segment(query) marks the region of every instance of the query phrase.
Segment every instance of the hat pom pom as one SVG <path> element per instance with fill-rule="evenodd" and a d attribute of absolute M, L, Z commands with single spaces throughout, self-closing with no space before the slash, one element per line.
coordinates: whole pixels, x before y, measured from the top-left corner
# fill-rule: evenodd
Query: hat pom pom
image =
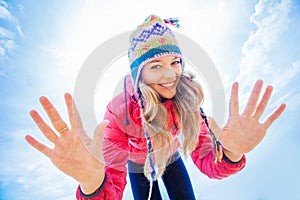
<path fill-rule="evenodd" d="M 179 21 L 179 19 L 177 18 L 167 18 L 169 19 L 164 19 L 164 22 L 173 26 L 177 28 L 180 28 Z"/>

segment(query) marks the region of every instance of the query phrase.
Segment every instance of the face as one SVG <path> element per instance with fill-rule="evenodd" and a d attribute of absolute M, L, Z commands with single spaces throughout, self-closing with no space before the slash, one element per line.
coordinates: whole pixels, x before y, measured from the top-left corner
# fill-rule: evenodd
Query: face
<path fill-rule="evenodd" d="M 178 84 L 182 72 L 182 68 L 181 59 L 177 57 L 169 55 L 165 55 L 167 56 L 160 57 L 148 63 L 143 67 L 142 72 L 142 82 L 148 85 L 156 91 L 161 97 L 170 99 L 174 97 L 176 93 L 176 88 Z"/>

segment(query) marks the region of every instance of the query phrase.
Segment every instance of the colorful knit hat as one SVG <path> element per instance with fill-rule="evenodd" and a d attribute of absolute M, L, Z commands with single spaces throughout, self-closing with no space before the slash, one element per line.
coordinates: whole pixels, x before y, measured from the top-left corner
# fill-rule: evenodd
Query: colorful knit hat
<path fill-rule="evenodd" d="M 167 25 L 170 24 L 174 26 L 179 27 L 178 20 L 175 18 L 166 19 L 164 20 L 159 17 L 155 15 L 151 15 L 146 18 L 144 22 L 134 30 L 130 38 L 130 46 L 128 51 L 128 55 L 131 71 L 131 75 L 134 87 L 137 88 L 140 74 L 142 68 L 145 64 L 158 57 L 166 55 L 173 55 L 181 58 L 183 66 L 183 60 L 181 52 L 177 42 L 174 35 Z"/>

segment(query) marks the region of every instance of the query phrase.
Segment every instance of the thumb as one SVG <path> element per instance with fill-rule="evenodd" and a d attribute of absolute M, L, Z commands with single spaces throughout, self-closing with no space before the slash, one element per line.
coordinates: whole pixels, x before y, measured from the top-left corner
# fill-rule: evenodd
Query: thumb
<path fill-rule="evenodd" d="M 90 145 L 90 151 L 94 157 L 102 163 L 105 163 L 103 156 L 103 150 L 102 152 L 103 144 L 104 131 L 106 127 L 109 123 L 109 120 L 104 120 L 97 126 L 94 132 L 93 140 L 92 141 Z"/>
<path fill-rule="evenodd" d="M 104 131 L 106 127 L 109 123 L 109 120 L 103 120 L 96 128 L 94 134 L 93 140 L 97 142 L 99 144 L 98 142 L 102 142 L 101 143 L 100 143 L 102 147 L 102 143 L 103 138 L 104 134 Z"/>
<path fill-rule="evenodd" d="M 219 138 L 219 137 L 221 134 L 222 129 L 218 126 L 217 122 L 211 117 L 208 117 L 208 123 L 210 128 L 217 138 Z"/>

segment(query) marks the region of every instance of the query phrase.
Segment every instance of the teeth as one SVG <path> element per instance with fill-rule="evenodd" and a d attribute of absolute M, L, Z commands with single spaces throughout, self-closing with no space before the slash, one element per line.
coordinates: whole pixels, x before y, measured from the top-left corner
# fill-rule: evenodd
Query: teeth
<path fill-rule="evenodd" d="M 160 84 L 166 87 L 170 87 L 174 85 L 174 81 L 173 83 L 164 84 Z"/>

